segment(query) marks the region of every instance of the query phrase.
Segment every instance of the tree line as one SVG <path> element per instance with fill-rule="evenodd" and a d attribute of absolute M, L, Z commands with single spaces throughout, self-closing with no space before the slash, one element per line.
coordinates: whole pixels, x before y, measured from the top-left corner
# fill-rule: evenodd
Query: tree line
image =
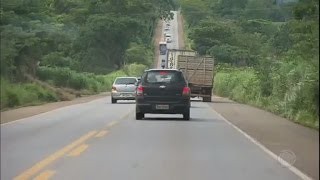
<path fill-rule="evenodd" d="M 89 1 L 81 0 L 77 1 L 69 0 L 2 0 L 1 6 L 1 75 L 12 80 L 21 80 L 26 73 L 36 77 L 36 72 L 37 66 L 63 67 L 70 67 L 70 69 L 81 72 L 106 73 L 119 69 L 125 64 L 133 63 L 134 62 L 149 65 L 153 56 L 151 43 L 155 26 L 159 18 L 170 18 L 170 12 L 175 4 L 169 0 L 158 1 L 156 0 L 99 0 Z"/>
<path fill-rule="evenodd" d="M 11 107 L 42 103 L 50 101 L 67 100 L 78 96 L 110 90 L 112 82 L 117 75 L 137 75 L 154 62 L 153 45 L 152 41 L 156 25 L 160 19 L 168 19 L 172 18 L 171 10 L 175 9 L 175 2 L 171 0 L 87 0 L 2 0 L 0 9 L 1 17 L 0 27 L 1 31 L 1 105 L 1 109 Z"/>
<path fill-rule="evenodd" d="M 215 77 L 215 93 L 221 94 L 242 102 L 248 103 L 262 107 L 309 126 L 318 128 L 319 124 L 319 12 L 319 0 L 293 0 L 289 1 L 265 0 L 180 0 L 181 10 L 186 21 L 186 27 L 191 48 L 201 53 L 214 56 L 217 64 L 217 73 Z"/>

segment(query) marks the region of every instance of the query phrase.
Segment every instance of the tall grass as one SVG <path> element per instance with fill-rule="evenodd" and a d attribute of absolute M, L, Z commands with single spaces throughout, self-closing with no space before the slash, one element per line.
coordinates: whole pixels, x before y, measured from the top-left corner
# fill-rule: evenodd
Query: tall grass
<path fill-rule="evenodd" d="M 1 78 L 1 109 L 7 108 L 11 108 L 16 106 L 31 105 L 38 104 L 44 102 L 52 102 L 60 100 L 54 92 L 44 88 L 34 83 L 14 84 L 3 78 Z"/>
<path fill-rule="evenodd" d="M 133 76 L 138 77 L 142 75 L 143 73 L 147 68 L 148 67 L 142 64 L 138 64 L 134 63 L 132 64 L 131 64 L 124 66 L 123 70 L 124 70 L 125 73 L 129 76 Z"/>
<path fill-rule="evenodd" d="M 241 103 L 247 103 L 265 109 L 283 116 L 301 124 L 318 129 L 319 127 L 318 105 L 315 99 L 318 99 L 317 95 L 317 91 L 319 91 L 319 84 L 316 83 L 315 75 L 312 75 L 313 70 L 309 68 L 306 64 L 299 63 L 299 65 L 290 63 L 281 63 L 276 66 L 273 69 L 270 73 L 268 80 L 263 80 L 259 77 L 259 73 L 255 69 L 249 68 L 230 68 L 220 69 L 215 76 L 214 81 L 214 92 L 218 95 L 230 98 Z M 266 95 L 264 92 L 265 88 L 269 88 L 270 94 Z M 264 82 L 269 80 L 269 83 Z"/>
<path fill-rule="evenodd" d="M 111 90 L 110 89 L 112 84 L 115 78 L 119 76 L 126 76 L 125 72 L 121 70 L 105 75 L 96 75 L 92 73 L 80 73 L 75 71 L 68 68 L 53 67 L 40 67 L 37 72 L 37 75 L 40 80 L 49 82 L 50 83 L 55 86 L 60 87 L 66 87 L 71 88 L 77 90 L 88 90 L 94 93 Z"/>

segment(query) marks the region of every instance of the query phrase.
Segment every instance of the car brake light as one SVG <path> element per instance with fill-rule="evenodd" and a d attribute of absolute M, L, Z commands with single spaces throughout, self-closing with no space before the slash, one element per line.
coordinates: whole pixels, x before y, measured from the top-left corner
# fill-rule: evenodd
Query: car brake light
<path fill-rule="evenodd" d="M 160 75 L 167 75 L 169 73 L 166 71 L 160 71 Z"/>
<path fill-rule="evenodd" d="M 144 87 L 142 86 L 138 86 L 137 89 L 137 94 L 138 96 L 142 96 L 144 91 Z"/>
<path fill-rule="evenodd" d="M 190 95 L 190 88 L 188 87 L 184 87 L 182 93 L 184 95 Z"/>

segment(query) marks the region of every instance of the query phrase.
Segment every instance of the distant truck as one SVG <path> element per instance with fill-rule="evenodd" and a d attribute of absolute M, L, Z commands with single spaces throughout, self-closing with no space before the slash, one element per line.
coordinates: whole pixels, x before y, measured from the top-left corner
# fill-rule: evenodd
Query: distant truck
<path fill-rule="evenodd" d="M 196 56 L 198 52 L 190 50 L 173 49 L 168 49 L 167 58 L 167 68 L 170 69 L 177 69 L 177 64 L 178 56 L 181 55 Z"/>
<path fill-rule="evenodd" d="M 211 102 L 213 83 L 214 58 L 210 56 L 198 56 L 196 51 L 186 50 L 172 49 L 168 49 L 167 57 L 168 61 L 167 67 L 170 69 L 179 69 L 183 72 L 187 79 L 191 90 L 191 97 L 202 97 L 203 102 Z"/>
<path fill-rule="evenodd" d="M 177 65 L 177 69 L 179 69 L 183 72 L 186 77 L 188 81 L 189 86 L 191 90 L 191 97 L 202 97 L 204 103 L 205 102 L 211 102 L 212 93 L 213 85 L 213 78 L 214 62 L 214 58 L 210 56 L 194 56 L 182 55 L 178 55 Z"/>

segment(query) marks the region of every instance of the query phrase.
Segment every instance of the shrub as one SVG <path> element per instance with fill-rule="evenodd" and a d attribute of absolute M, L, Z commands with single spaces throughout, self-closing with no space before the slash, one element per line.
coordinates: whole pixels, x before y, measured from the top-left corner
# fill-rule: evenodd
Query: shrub
<path fill-rule="evenodd" d="M 311 127 L 318 128 L 319 126 L 318 107 L 318 103 L 315 99 L 317 99 L 319 87 L 317 74 L 311 66 L 305 63 L 301 62 L 296 63 L 292 61 L 288 62 L 283 61 L 283 62 L 274 64 L 271 71 L 267 71 L 262 73 L 269 73 L 269 75 L 263 76 L 253 69 L 249 68 L 237 68 L 218 66 L 218 71 L 214 78 L 214 92 L 218 95 L 230 98 L 239 102 L 251 104 L 268 110 L 272 112 L 277 113 L 294 121 Z M 270 88 L 271 93 L 267 95 L 263 92 L 267 90 L 264 88 Z M 265 86 L 266 82 L 264 81 L 269 81 L 270 86 Z M 270 79 L 266 79 L 265 77 L 270 77 Z"/>
<path fill-rule="evenodd" d="M 128 76 L 123 70 L 116 71 L 106 75 L 96 75 L 92 73 L 79 73 L 68 68 L 50 67 L 39 67 L 37 74 L 39 79 L 60 87 L 66 87 L 78 90 L 88 90 L 91 92 L 99 92 L 109 90 L 111 89 L 111 86 L 116 77 L 123 76 Z M 145 66 L 142 65 L 132 65 L 128 70 L 134 74 L 142 70 L 138 69 Z"/>
<path fill-rule="evenodd" d="M 1 108 L 13 107 L 25 105 L 30 105 L 37 104 L 43 102 L 51 102 L 59 100 L 56 94 L 50 90 L 44 88 L 34 83 L 14 84 L 4 79 L 1 79 Z"/>
<path fill-rule="evenodd" d="M 125 73 L 129 75 L 129 76 L 133 76 L 138 77 L 142 75 L 145 69 L 147 69 L 147 66 L 146 66 L 142 64 L 138 64 L 134 63 L 132 64 L 126 65 L 124 68 Z"/>

